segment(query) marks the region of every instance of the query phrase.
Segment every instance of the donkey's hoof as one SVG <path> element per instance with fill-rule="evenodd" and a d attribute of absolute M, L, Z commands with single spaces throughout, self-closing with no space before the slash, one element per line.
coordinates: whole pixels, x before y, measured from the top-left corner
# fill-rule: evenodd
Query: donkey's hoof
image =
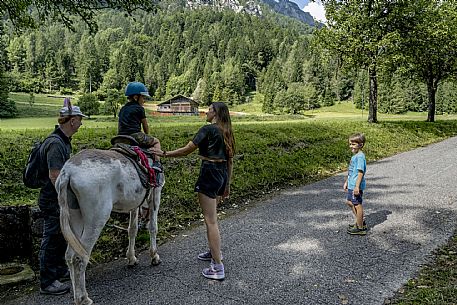
<path fill-rule="evenodd" d="M 134 255 L 127 255 L 127 264 L 129 268 L 136 266 L 138 264 L 138 260 L 136 256 Z"/>
<path fill-rule="evenodd" d="M 87 297 L 85 298 L 81 301 L 79 302 L 75 301 L 76 304 L 79 305 L 92 305 L 93 303 L 92 299 L 91 299 Z"/>
<path fill-rule="evenodd" d="M 159 255 L 154 256 L 156 257 L 151 258 L 151 264 L 152 266 L 156 266 L 160 264 L 161 262 Z"/>
<path fill-rule="evenodd" d="M 127 266 L 129 268 L 133 268 L 138 265 L 138 260 L 136 260 L 131 263 L 129 262 Z"/>

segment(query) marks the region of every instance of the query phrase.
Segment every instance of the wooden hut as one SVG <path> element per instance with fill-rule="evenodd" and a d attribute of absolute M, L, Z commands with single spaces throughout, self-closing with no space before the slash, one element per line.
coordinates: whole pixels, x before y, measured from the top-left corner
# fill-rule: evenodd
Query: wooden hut
<path fill-rule="evenodd" d="M 157 111 L 162 114 L 183 115 L 198 115 L 199 113 L 198 109 L 199 103 L 191 99 L 181 95 L 178 95 L 170 99 L 157 105 Z"/>

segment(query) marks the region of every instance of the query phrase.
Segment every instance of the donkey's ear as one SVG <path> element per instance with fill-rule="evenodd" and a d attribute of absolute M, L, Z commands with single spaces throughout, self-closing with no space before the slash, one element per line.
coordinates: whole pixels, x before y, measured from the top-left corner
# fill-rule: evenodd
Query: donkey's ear
<path fill-rule="evenodd" d="M 71 99 L 68 97 L 67 96 L 64 100 L 64 107 L 67 107 L 69 114 L 71 115 L 73 108 L 72 110 Z"/>

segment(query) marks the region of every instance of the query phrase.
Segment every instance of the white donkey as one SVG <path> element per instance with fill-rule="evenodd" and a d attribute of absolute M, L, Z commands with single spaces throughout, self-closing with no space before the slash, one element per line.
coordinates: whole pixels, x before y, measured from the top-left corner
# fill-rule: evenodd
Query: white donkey
<path fill-rule="evenodd" d="M 127 253 L 128 265 L 133 267 L 137 262 L 135 255 L 135 239 L 137 232 L 139 206 L 145 200 L 150 210 L 149 216 L 150 246 L 151 264 L 156 265 L 160 263 L 156 242 L 157 228 L 157 217 L 160 204 L 161 191 L 164 183 L 163 173 L 159 174 L 161 182 L 157 188 L 152 188 L 148 197 L 133 163 L 120 153 L 110 150 L 87 149 L 80 152 L 68 160 L 62 169 L 56 183 L 61 213 L 60 218 L 62 232 L 68 243 L 66 259 L 70 272 L 74 294 L 74 300 L 77 305 L 83 305 L 94 304 L 88 296 L 85 285 L 85 271 L 93 248 L 112 211 L 130 213 L 130 218 L 128 230 L 129 242 Z"/>

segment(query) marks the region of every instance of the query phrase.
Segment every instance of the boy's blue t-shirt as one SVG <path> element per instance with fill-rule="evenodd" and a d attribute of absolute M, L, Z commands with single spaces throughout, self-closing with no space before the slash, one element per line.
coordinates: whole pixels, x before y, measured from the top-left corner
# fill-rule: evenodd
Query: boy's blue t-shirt
<path fill-rule="evenodd" d="M 352 156 L 349 166 L 348 173 L 348 189 L 349 189 L 353 190 L 356 184 L 357 179 L 359 170 L 363 172 L 363 176 L 359 189 L 364 191 L 365 187 L 366 161 L 365 156 L 363 152 L 359 151 L 358 153 Z"/>

